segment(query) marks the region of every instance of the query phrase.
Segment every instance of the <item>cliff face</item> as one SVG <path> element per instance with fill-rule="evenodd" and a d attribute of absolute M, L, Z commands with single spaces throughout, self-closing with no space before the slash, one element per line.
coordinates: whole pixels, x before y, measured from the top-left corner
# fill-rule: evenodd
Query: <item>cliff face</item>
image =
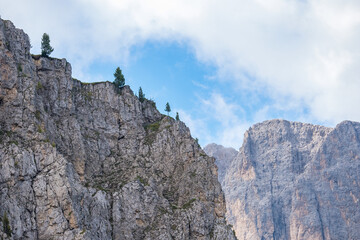
<path fill-rule="evenodd" d="M 188 128 L 181 122 L 160 114 L 152 102 L 146 100 L 141 103 L 128 86 L 117 92 L 111 83 L 86 84 L 71 78 L 71 65 L 64 60 L 29 55 L 30 44 L 28 37 L 23 31 L 15 28 L 11 22 L 0 19 L 0 205 L 0 237 L 14 239 L 235 239 L 233 232 L 224 220 L 225 206 L 223 194 L 217 178 L 217 169 L 213 160 L 204 153 L 191 136 Z"/>
<path fill-rule="evenodd" d="M 246 132 L 243 145 L 227 172 L 224 183 L 224 189 L 228 211 L 227 215 L 229 222 L 233 224 L 238 239 L 360 239 L 360 207 L 359 203 L 360 193 L 360 123 L 346 121 L 339 124 L 334 129 L 325 127 L 280 120 L 273 120 L 254 125 Z"/>
<path fill-rule="evenodd" d="M 226 174 L 226 172 L 229 168 L 232 162 L 237 155 L 239 153 L 233 148 L 229 147 L 227 148 L 217 144 L 213 143 L 204 147 L 204 150 L 207 155 L 215 158 L 215 164 L 217 165 L 218 169 L 218 178 L 221 185 L 224 189 L 224 181 Z"/>

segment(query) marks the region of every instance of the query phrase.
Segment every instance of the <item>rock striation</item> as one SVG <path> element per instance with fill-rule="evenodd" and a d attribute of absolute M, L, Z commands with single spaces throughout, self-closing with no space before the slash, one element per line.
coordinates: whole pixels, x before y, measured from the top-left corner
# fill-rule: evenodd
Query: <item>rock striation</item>
<path fill-rule="evenodd" d="M 332 128 L 282 120 L 270 120 L 253 126 L 245 133 L 244 142 L 239 152 L 226 172 L 224 186 L 227 208 L 227 218 L 234 227 L 238 239 L 297 239 L 360 239 L 360 176 L 360 123 L 345 121 Z"/>
<path fill-rule="evenodd" d="M 221 185 L 224 189 L 224 181 L 227 169 L 228 170 L 229 169 L 232 162 L 239 152 L 234 149 L 235 148 L 228 147 L 224 147 L 224 146 L 213 143 L 206 145 L 203 150 L 204 150 L 207 155 L 215 158 L 215 164 L 217 165 L 218 169 L 218 178 Z"/>
<path fill-rule="evenodd" d="M 140 102 L 127 85 L 118 91 L 108 82 L 87 84 L 71 78 L 71 65 L 64 59 L 47 58 L 31 55 L 29 38 L 22 30 L 16 29 L 11 22 L 0 19 L 0 226 L 0 237 L 6 239 L 173 239 L 235 239 L 233 232 L 226 222 L 224 196 L 217 178 L 217 169 L 212 158 L 207 156 L 191 136 L 188 128 L 181 122 L 160 114 L 151 100 Z"/>

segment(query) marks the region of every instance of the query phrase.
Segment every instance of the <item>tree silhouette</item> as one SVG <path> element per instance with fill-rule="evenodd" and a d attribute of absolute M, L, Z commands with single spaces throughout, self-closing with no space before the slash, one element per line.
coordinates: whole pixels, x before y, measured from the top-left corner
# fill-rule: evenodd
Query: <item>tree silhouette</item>
<path fill-rule="evenodd" d="M 139 96 L 139 101 L 142 102 L 145 100 L 145 94 L 143 92 L 141 86 L 139 89 L 138 98 Z"/>
<path fill-rule="evenodd" d="M 53 51 L 54 49 L 51 47 L 50 42 L 50 38 L 48 34 L 46 33 L 44 33 L 42 37 L 41 46 L 41 55 L 44 57 L 49 57 L 49 56 Z"/>
<path fill-rule="evenodd" d="M 168 114 L 169 117 L 169 114 L 171 111 L 170 105 L 167 101 L 166 105 L 165 110 Z"/>
<path fill-rule="evenodd" d="M 121 69 L 118 67 L 117 67 L 115 72 L 114 75 L 115 78 L 113 82 L 116 87 L 119 88 L 123 87 L 125 84 L 125 79 L 123 74 L 122 73 Z"/>

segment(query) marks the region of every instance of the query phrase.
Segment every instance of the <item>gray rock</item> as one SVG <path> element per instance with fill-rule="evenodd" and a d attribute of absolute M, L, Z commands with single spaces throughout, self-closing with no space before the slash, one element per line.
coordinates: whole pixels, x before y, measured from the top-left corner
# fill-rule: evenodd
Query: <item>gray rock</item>
<path fill-rule="evenodd" d="M 29 38 L 23 31 L 15 28 L 11 22 L 0 19 L 0 218 L 0 235 L 7 239 L 235 239 L 230 226 L 226 225 L 224 196 L 217 178 L 217 169 L 212 158 L 208 157 L 191 136 L 189 129 L 181 122 L 160 114 L 152 101 L 147 100 L 141 103 L 128 86 L 118 90 L 109 82 L 85 84 L 71 77 L 71 65 L 64 59 L 47 58 L 31 55 Z"/>
<path fill-rule="evenodd" d="M 245 134 L 244 142 L 238 154 L 227 171 L 224 183 L 227 206 L 227 218 L 234 227 L 238 239 L 360 239 L 360 231 L 358 227 L 360 222 L 360 209 L 359 205 L 360 191 L 360 159 L 360 123 L 345 121 L 333 128 L 280 120 L 270 120 L 253 126 Z"/>
<path fill-rule="evenodd" d="M 215 158 L 215 164 L 217 165 L 218 169 L 218 179 L 224 189 L 224 180 L 226 173 L 235 157 L 237 156 L 238 152 L 234 148 L 228 147 L 224 147 L 220 145 L 213 143 L 209 144 L 204 147 L 204 150 L 207 155 Z"/>

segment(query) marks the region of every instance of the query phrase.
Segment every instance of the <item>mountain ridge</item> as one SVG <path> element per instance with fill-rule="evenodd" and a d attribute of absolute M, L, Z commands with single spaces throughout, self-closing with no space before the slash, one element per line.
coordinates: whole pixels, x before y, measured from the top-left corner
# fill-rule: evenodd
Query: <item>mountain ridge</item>
<path fill-rule="evenodd" d="M 140 102 L 127 85 L 116 92 L 111 82 L 91 84 L 82 83 L 71 76 L 71 66 L 66 60 L 31 55 L 29 37 L 9 21 L 0 19 L 0 126 L 0 218 L 0 236 L 5 239 L 214 239 L 235 239 L 232 229 L 226 224 L 224 196 L 217 178 L 217 169 L 212 158 L 206 155 L 191 136 L 189 129 L 181 122 L 160 114 L 151 101 Z"/>
<path fill-rule="evenodd" d="M 331 128 L 297 122 L 275 119 L 253 125 L 245 134 L 243 145 L 228 169 L 223 169 L 226 173 L 225 179 L 222 185 L 225 193 L 227 208 L 227 219 L 234 227 L 238 239 L 359 239 L 360 233 L 357 226 L 360 221 L 359 201 L 360 195 L 360 178 L 358 173 L 360 169 L 360 123 L 351 121 L 344 121 Z"/>

